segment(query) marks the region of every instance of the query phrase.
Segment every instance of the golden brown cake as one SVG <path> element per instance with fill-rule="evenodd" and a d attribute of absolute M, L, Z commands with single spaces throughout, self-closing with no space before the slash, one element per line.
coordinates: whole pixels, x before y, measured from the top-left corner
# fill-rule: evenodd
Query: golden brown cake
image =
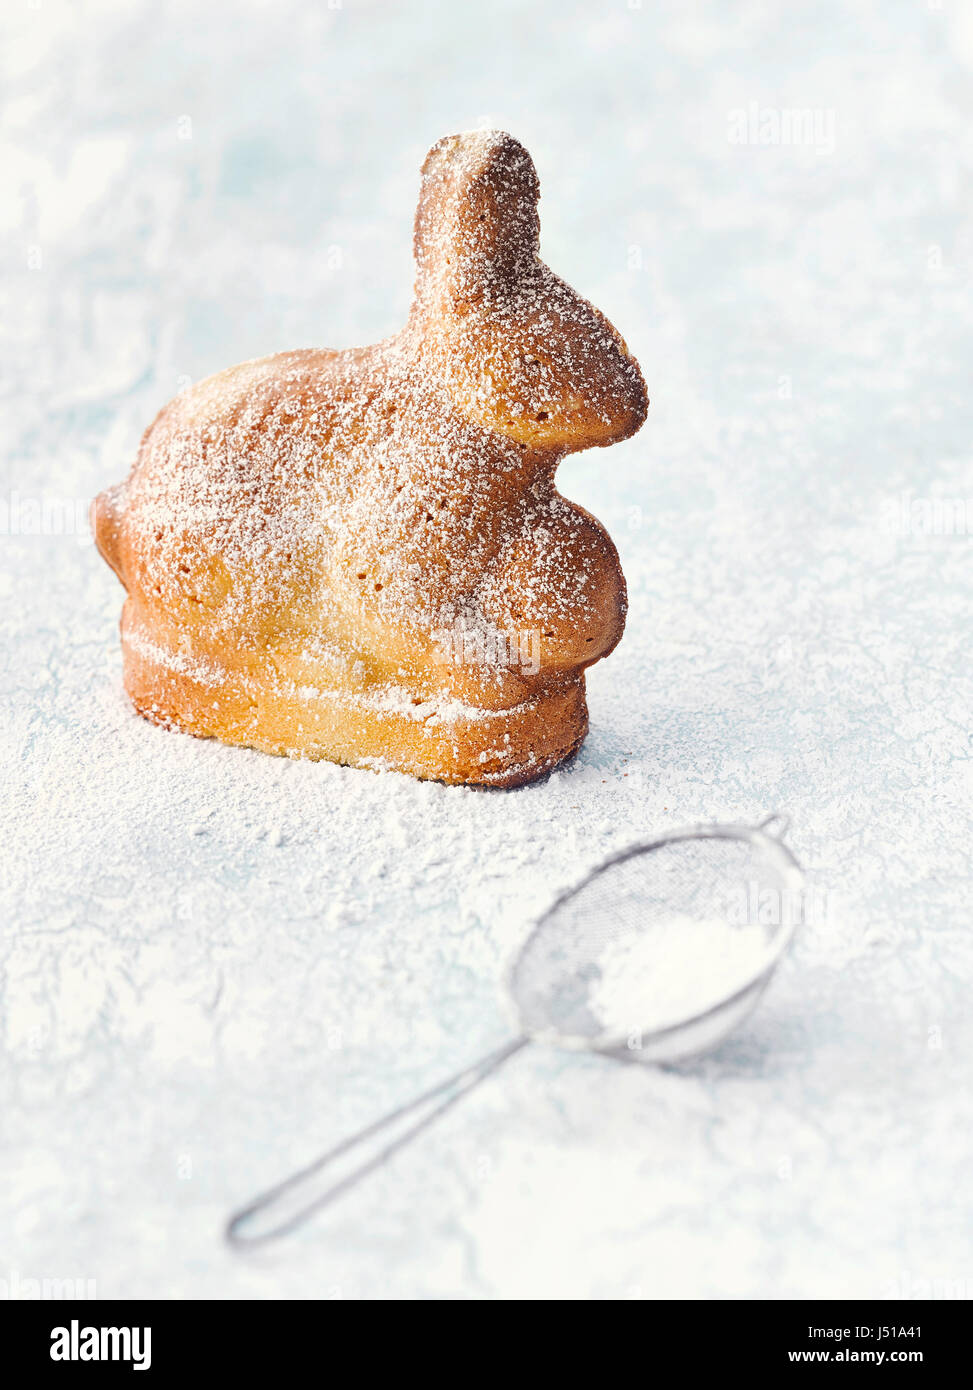
<path fill-rule="evenodd" d="M 614 544 L 596 519 L 558 494 L 553 474 L 564 454 L 625 439 L 642 425 L 648 404 L 639 367 L 607 320 L 538 259 L 537 175 L 527 151 L 507 133 L 483 131 L 443 138 L 426 157 L 415 227 L 416 286 L 413 307 L 401 333 L 370 348 L 290 351 L 230 368 L 183 392 L 164 408 L 145 435 L 128 481 L 101 494 L 92 505 L 97 547 L 127 589 L 121 624 L 125 686 L 139 714 L 169 727 L 279 754 L 396 770 L 443 781 L 511 786 L 541 774 L 578 749 L 588 727 L 583 670 L 615 647 L 625 623 L 625 586 Z"/>

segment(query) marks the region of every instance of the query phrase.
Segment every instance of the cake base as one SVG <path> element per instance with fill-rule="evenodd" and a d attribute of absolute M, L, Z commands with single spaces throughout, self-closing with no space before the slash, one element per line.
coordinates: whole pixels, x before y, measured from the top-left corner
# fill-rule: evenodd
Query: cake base
<path fill-rule="evenodd" d="M 297 684 L 267 675 L 268 668 L 218 666 L 179 649 L 161 646 L 131 624 L 123 624 L 124 686 L 138 713 L 156 724 L 282 756 L 324 760 L 379 771 L 394 771 L 447 783 L 513 787 L 535 779 L 574 754 L 583 742 L 588 725 L 583 674 L 510 708 L 495 710 L 474 707 L 456 700 L 412 698 L 402 687 L 380 687 L 364 692 Z"/>

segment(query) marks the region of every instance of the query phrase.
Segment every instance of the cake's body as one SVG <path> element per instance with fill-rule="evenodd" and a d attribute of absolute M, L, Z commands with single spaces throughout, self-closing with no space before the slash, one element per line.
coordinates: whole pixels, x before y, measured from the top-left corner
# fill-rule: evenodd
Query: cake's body
<path fill-rule="evenodd" d="M 94 526 L 98 547 L 127 588 L 122 627 L 126 687 L 139 713 L 190 732 L 279 753 L 389 768 L 448 781 L 511 785 L 538 775 L 577 749 L 587 730 L 583 669 L 616 645 L 624 622 L 624 585 L 614 545 L 599 524 L 556 492 L 553 469 L 567 451 L 622 438 L 640 426 L 647 402 L 639 370 L 606 320 L 553 276 L 536 257 L 536 179 L 528 155 L 508 136 L 480 133 L 439 142 L 428 159 L 417 221 L 418 297 L 403 333 L 370 349 L 289 352 L 227 370 L 178 396 L 147 431 L 129 481 L 95 499 Z"/>

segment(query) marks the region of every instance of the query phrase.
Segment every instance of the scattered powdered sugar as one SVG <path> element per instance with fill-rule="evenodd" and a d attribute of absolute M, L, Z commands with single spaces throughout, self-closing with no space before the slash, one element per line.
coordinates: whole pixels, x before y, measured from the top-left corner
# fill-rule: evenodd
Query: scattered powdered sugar
<path fill-rule="evenodd" d="M 622 1034 L 665 1027 L 694 1017 L 736 992 L 752 979 L 768 956 L 769 941 L 766 930 L 760 925 L 733 925 L 720 918 L 697 918 L 681 914 L 669 917 L 639 934 L 630 932 L 609 941 L 597 961 L 600 977 L 591 989 L 588 1004 L 607 1032 Z"/>

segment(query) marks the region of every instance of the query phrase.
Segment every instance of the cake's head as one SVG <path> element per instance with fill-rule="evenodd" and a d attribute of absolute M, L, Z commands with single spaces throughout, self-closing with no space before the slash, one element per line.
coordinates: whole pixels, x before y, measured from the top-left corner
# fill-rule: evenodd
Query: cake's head
<path fill-rule="evenodd" d="M 416 293 L 412 324 L 460 412 L 475 423 L 533 448 L 563 452 L 610 444 L 633 434 L 644 421 L 648 402 L 642 374 L 618 333 L 601 313 L 558 278 L 539 260 L 538 178 L 529 154 L 513 137 L 503 132 L 480 131 L 448 137 L 436 143 L 425 161 L 415 229 Z"/>

